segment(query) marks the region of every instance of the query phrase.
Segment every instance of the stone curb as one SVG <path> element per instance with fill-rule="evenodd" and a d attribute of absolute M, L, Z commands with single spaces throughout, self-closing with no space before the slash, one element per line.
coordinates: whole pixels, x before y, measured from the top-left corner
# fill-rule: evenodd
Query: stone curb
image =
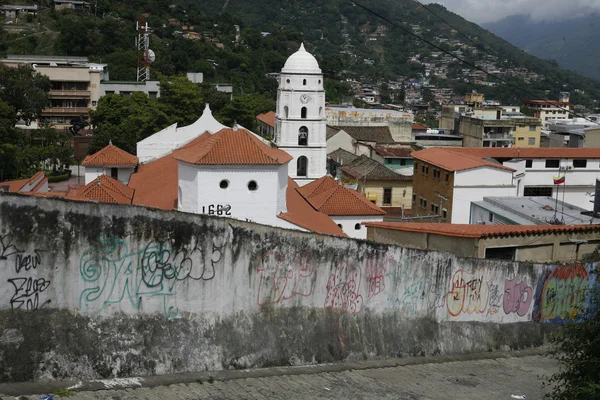
<path fill-rule="evenodd" d="M 447 355 L 405 358 L 365 361 L 352 361 L 329 364 L 323 364 L 304 366 L 280 367 L 253 369 L 187 373 L 129 378 L 119 378 L 102 380 L 80 381 L 67 381 L 16 383 L 6 383 L 0 384 L 0 397 L 39 394 L 50 394 L 61 389 L 69 389 L 75 392 L 88 391 L 133 389 L 144 387 L 148 388 L 178 384 L 195 383 L 211 383 L 215 381 L 226 381 L 253 378 L 264 378 L 282 376 L 290 376 L 372 369 L 387 368 L 416 365 L 460 362 L 543 355 L 550 353 L 548 348 L 537 348 L 517 351 L 506 351 L 453 355 Z"/>

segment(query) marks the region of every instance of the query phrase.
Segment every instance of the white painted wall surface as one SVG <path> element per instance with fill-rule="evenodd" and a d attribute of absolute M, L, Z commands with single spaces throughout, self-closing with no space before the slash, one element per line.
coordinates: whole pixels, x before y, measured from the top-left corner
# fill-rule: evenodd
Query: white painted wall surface
<path fill-rule="evenodd" d="M 276 217 L 281 212 L 285 199 L 285 191 L 282 185 L 282 179 L 283 173 L 278 166 L 197 166 L 187 165 L 197 171 L 197 200 L 195 204 L 190 200 L 184 200 L 186 210 L 200 214 L 223 216 L 275 226 L 281 226 L 289 223 Z M 255 181 L 258 187 L 256 191 L 250 191 L 248 185 L 250 181 Z M 224 180 L 228 181 L 227 189 L 220 189 L 220 183 Z M 192 176 L 191 172 L 186 172 L 186 176 Z M 181 188 L 189 187 L 193 188 L 193 184 Z M 225 210 L 227 206 L 231 207 L 229 211 Z M 184 192 L 184 199 L 189 195 Z M 285 185 L 287 188 L 287 176 Z"/>
<path fill-rule="evenodd" d="M 85 166 L 85 183 L 86 185 L 96 179 L 101 175 L 111 176 L 111 171 L 112 167 L 108 166 L 104 167 L 94 166 Z M 136 169 L 133 167 L 116 167 L 118 170 L 117 176 L 117 180 L 118 180 L 126 185 L 128 185 L 131 176 Z"/>
<path fill-rule="evenodd" d="M 470 220 L 471 201 L 482 201 L 484 197 L 516 196 L 517 192 L 516 182 L 513 183 L 513 172 L 496 168 L 488 167 L 483 168 L 473 169 L 462 171 L 456 171 L 454 179 L 454 186 L 451 222 L 456 223 L 468 224 Z"/>
<path fill-rule="evenodd" d="M 353 138 L 348 134 L 342 130 L 330 138 L 327 142 L 327 152 L 328 154 L 340 148 L 354 154 Z"/>
<path fill-rule="evenodd" d="M 361 224 L 364 222 L 383 222 L 383 215 L 375 216 L 366 215 L 364 216 L 331 216 L 330 218 L 339 226 L 341 225 L 343 232 L 351 238 L 366 240 L 367 238 L 367 228 Z"/>

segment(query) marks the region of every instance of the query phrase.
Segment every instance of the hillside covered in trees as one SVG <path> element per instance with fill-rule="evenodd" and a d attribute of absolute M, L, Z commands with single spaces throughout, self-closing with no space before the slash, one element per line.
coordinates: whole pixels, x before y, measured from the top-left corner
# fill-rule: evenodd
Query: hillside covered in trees
<path fill-rule="evenodd" d="M 276 0 L 101 0 L 91 3 L 90 12 L 72 12 L 55 9 L 51 0 L 29 1 L 38 4 L 41 10 L 22 33 L 14 34 L 3 32 L 0 36 L 0 54 L 42 54 L 86 56 L 92 61 L 108 63 L 112 80 L 134 80 L 136 67 L 135 34 L 135 21 L 144 13 L 152 29 L 151 46 L 157 56 L 152 68 L 153 77 L 170 76 L 187 72 L 202 72 L 207 82 L 228 82 L 234 85 L 235 94 L 264 93 L 275 98 L 276 80 L 267 77 L 266 73 L 279 71 L 288 56 L 304 41 L 308 49 L 317 56 L 327 77 L 328 100 L 335 102 L 348 98 L 349 87 L 338 82 L 344 78 L 352 78 L 363 82 L 376 83 L 414 76 L 423 71 L 422 65 L 407 62 L 414 54 L 430 54 L 434 49 L 400 29 L 391 26 L 347 0 L 294 0 L 283 2 Z M 545 77 L 529 85 L 528 89 L 542 96 L 555 97 L 559 91 L 577 91 L 574 101 L 593 108 L 595 99 L 600 98 L 600 82 L 560 69 L 556 64 L 533 57 L 483 29 L 438 5 L 432 5 L 431 10 L 451 24 L 457 32 L 412 0 L 363 0 L 364 4 L 406 29 L 414 30 L 427 39 L 456 37 L 475 45 L 479 53 L 465 56 L 472 63 L 487 54 L 492 54 L 502 61 L 502 65 L 526 68 Z M 517 102 L 525 96 L 504 85 L 478 88 L 489 96 L 505 102 Z M 473 85 L 450 80 L 436 83 L 453 87 L 458 94 L 474 89 Z M 374 41 L 369 39 L 380 26 L 385 26 L 386 35 Z M 186 29 L 199 33 L 200 40 L 185 39 Z M 236 24 L 241 30 L 240 41 L 236 43 Z"/>

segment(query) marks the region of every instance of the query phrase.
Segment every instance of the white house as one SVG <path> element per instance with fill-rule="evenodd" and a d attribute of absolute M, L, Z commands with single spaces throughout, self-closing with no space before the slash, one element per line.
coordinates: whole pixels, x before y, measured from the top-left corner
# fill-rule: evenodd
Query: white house
<path fill-rule="evenodd" d="M 85 168 L 85 183 L 86 185 L 94 180 L 101 175 L 108 175 L 124 184 L 128 184 L 130 178 L 138 164 L 138 157 L 135 156 L 111 144 L 92 155 L 88 156 L 83 160 L 82 164 Z"/>
<path fill-rule="evenodd" d="M 413 189 L 416 216 L 442 215 L 446 212 L 450 213 L 449 218 L 443 217 L 447 222 L 458 223 L 469 223 L 471 202 L 481 201 L 485 197 L 545 196 L 554 198 L 558 195 L 560 200 L 586 210 L 591 210 L 596 181 L 600 174 L 600 149 L 590 148 L 433 148 L 411 153 L 416 161 Z M 554 177 L 565 175 L 565 184 L 554 185 Z"/>
<path fill-rule="evenodd" d="M 301 186 L 326 175 L 327 152 L 326 135 L 326 125 L 324 113 L 325 103 L 325 93 L 323 83 L 323 76 L 316 59 L 301 45 L 300 49 L 289 57 L 284 66 L 279 77 L 279 83 L 275 124 L 275 145 L 291 155 L 293 159 L 289 166 L 289 175 Z"/>

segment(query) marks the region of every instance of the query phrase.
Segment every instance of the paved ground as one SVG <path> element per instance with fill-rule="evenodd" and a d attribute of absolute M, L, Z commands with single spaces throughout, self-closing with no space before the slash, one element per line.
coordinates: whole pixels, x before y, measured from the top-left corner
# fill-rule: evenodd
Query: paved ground
<path fill-rule="evenodd" d="M 333 372 L 305 373 L 290 375 L 281 375 L 281 369 L 276 369 L 275 376 L 234 379 L 224 381 L 214 380 L 192 383 L 183 383 L 166 386 L 75 392 L 71 400 L 89 400 L 93 399 L 114 400 L 146 399 L 151 400 L 174 399 L 248 399 L 255 400 L 278 399 L 286 400 L 297 399 L 400 399 L 419 400 L 450 399 L 471 400 L 512 399 L 512 395 L 519 396 L 526 395 L 528 400 L 542 399 L 544 393 L 542 383 L 546 377 L 556 371 L 558 365 L 552 360 L 540 355 L 534 356 L 437 363 Z M 39 399 L 39 396 L 28 396 L 29 399 Z M 2 398 L 13 400 L 15 396 Z"/>

